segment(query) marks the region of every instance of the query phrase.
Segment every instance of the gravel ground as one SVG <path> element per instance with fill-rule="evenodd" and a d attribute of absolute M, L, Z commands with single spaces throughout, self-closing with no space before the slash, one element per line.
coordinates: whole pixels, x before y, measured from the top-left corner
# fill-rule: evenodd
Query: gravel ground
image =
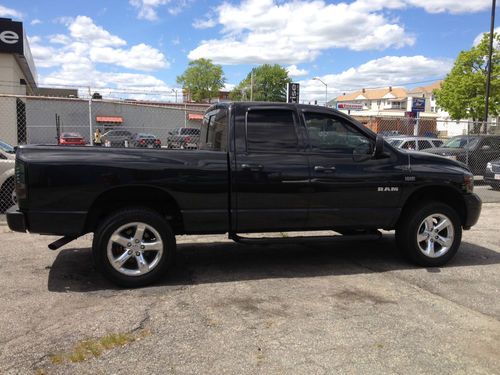
<path fill-rule="evenodd" d="M 0 225 L 3 261 L 0 265 L 0 374 L 7 374 L 279 374 L 386 373 L 500 374 L 500 203 L 484 204 L 479 224 L 464 234 L 461 250 L 447 267 L 433 269 L 417 268 L 408 264 L 398 255 L 392 234 L 388 233 L 379 240 L 297 245 L 252 246 L 235 244 L 222 236 L 178 237 L 178 253 L 175 269 L 158 285 L 136 290 L 116 289 L 92 269 L 90 253 L 90 237 L 81 238 L 57 252 L 46 250 L 51 237 L 13 233 L 4 225 Z M 127 335 L 129 341 L 80 357 L 75 354 L 82 343 L 99 342 L 118 334 Z"/>

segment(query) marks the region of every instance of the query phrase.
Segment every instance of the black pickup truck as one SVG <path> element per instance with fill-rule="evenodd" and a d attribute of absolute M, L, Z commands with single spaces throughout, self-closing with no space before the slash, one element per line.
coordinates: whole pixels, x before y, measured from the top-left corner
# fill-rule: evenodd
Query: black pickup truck
<path fill-rule="evenodd" d="M 7 213 L 9 227 L 16 231 L 64 236 L 48 246 L 55 249 L 86 233 L 94 232 L 93 255 L 97 268 L 116 284 L 129 287 L 146 285 L 160 278 L 171 264 L 176 250 L 175 235 L 228 233 L 231 239 L 242 240 L 242 233 L 305 230 L 333 230 L 342 234 L 371 233 L 379 229 L 396 230 L 397 245 L 410 260 L 424 266 L 440 266 L 450 260 L 458 250 L 463 229 L 468 229 L 478 221 L 482 202 L 473 192 L 473 176 L 464 164 L 438 156 L 395 149 L 378 136 L 348 116 L 334 110 L 315 105 L 248 103 L 219 103 L 208 109 L 204 117 L 198 150 L 122 149 L 87 147 L 23 146 L 17 150 L 15 173 L 18 205 Z"/>

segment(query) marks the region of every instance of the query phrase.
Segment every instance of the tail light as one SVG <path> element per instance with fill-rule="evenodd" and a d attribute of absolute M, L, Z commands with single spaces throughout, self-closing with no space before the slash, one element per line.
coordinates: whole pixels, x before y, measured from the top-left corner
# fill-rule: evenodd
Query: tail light
<path fill-rule="evenodd" d="M 16 160 L 15 165 L 15 183 L 16 197 L 18 201 L 27 199 L 26 175 L 26 170 L 24 162 L 20 160 Z"/>
<path fill-rule="evenodd" d="M 161 141 L 158 139 L 156 139 L 155 142 L 156 145 L 161 145 Z"/>
<path fill-rule="evenodd" d="M 143 138 L 142 141 L 141 139 L 139 143 L 142 145 L 145 145 L 146 143 L 146 142 Z"/>
<path fill-rule="evenodd" d="M 189 143 L 191 140 L 191 139 L 189 136 L 185 138 L 185 143 Z"/>

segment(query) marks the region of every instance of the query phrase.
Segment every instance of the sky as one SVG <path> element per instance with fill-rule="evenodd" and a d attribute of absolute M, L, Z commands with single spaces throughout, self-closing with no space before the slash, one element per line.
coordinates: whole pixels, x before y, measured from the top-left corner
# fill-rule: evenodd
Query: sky
<path fill-rule="evenodd" d="M 293 1 L 271 0 L 222 1 L 216 0 L 95 0 L 79 1 L 55 0 L 36 1 L 20 0 L 10 1 L 0 0 L 0 17 L 6 17 L 23 22 L 38 72 L 39 85 L 56 86 L 89 87 L 106 95 L 127 97 L 131 95 L 172 100 L 179 87 L 175 80 L 192 60 L 203 57 L 223 66 L 227 88 L 231 89 L 243 79 L 253 67 L 266 63 L 277 63 L 287 68 L 293 81 L 301 83 L 301 101 L 325 101 L 325 86 L 313 77 L 318 77 L 328 85 L 328 101 L 342 93 L 364 88 L 423 85 L 446 76 L 459 52 L 471 48 L 480 34 L 489 30 L 491 0 L 359 0 L 349 1 L 297 0 Z"/>

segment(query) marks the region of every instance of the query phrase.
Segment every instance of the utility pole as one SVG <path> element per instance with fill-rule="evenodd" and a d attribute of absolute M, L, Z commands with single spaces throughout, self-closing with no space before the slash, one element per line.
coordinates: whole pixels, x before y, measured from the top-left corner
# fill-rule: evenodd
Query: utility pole
<path fill-rule="evenodd" d="M 487 132 L 487 125 L 489 110 L 490 84 L 491 85 L 492 62 L 493 48 L 494 30 L 495 18 L 496 4 L 496 0 L 492 0 L 491 22 L 490 29 L 489 50 L 488 67 L 487 71 L 486 90 L 485 112 L 484 119 L 485 132 Z"/>

